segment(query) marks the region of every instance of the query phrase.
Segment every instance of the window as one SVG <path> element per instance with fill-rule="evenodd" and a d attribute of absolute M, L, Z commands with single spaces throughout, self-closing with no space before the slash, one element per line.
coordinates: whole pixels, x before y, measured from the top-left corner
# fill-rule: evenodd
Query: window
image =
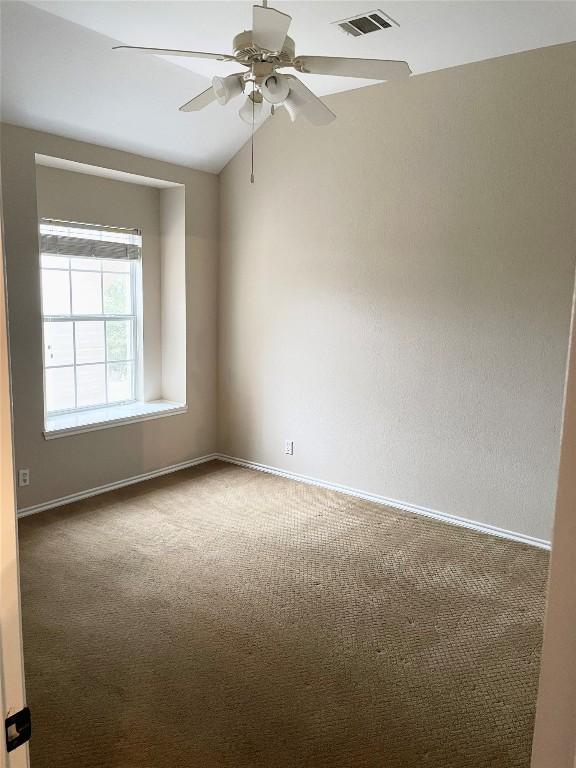
<path fill-rule="evenodd" d="M 135 402 L 137 395 L 138 349 L 138 294 L 140 275 L 141 236 L 139 231 L 117 229 L 42 220 L 40 224 L 40 237 L 44 358 L 44 391 L 46 416 Z"/>

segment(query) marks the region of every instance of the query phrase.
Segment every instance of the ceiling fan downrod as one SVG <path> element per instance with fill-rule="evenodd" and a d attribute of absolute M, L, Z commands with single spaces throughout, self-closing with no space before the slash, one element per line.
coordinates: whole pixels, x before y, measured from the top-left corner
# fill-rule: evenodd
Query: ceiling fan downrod
<path fill-rule="evenodd" d="M 251 140 L 251 174 L 250 181 L 253 185 L 254 181 L 254 141 L 255 119 L 255 112 L 254 91 L 254 83 L 251 102 L 252 100 L 252 117 Z"/>

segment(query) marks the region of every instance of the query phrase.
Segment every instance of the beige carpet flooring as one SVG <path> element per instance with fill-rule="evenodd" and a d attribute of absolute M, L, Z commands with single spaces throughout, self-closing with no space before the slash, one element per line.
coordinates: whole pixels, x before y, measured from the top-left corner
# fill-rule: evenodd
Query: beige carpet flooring
<path fill-rule="evenodd" d="M 32 768 L 460 768 L 528 768 L 534 714 L 548 559 L 546 552 L 269 475 L 216 462 L 20 520 L 20 545 L 27 689 L 33 719 Z"/>

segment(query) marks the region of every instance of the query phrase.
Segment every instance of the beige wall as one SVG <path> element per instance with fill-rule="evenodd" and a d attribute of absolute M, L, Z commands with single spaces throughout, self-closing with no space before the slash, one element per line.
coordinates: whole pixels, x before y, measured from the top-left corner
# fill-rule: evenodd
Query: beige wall
<path fill-rule="evenodd" d="M 143 350 L 143 377 L 142 396 L 145 401 L 162 398 L 161 257 L 160 189 L 98 177 L 93 175 L 41 166 L 37 166 L 36 181 L 38 213 L 39 217 L 51 218 L 129 228 L 138 228 L 142 231 Z"/>
<path fill-rule="evenodd" d="M 164 398 L 181 403 L 185 398 L 186 390 L 186 339 L 182 332 L 185 325 L 186 310 L 185 297 L 182 293 L 182 287 L 185 282 L 185 261 L 180 257 L 185 248 L 184 236 L 185 228 L 185 190 L 181 188 L 162 189 L 160 193 L 161 217 L 161 259 L 162 267 L 161 300 L 162 354 L 162 390 Z"/>
<path fill-rule="evenodd" d="M 301 121 L 291 125 L 283 109 L 259 130 L 255 139 L 256 184 L 249 185 L 249 146 L 244 147 L 221 174 L 220 353 L 220 449 L 230 454 L 544 539 L 550 539 L 558 462 L 561 414 L 576 248 L 574 126 L 576 46 L 568 45 L 511 56 L 328 97 L 326 101 L 339 117 L 331 126 L 318 130 Z M 295 455 L 283 456 L 284 439 L 295 440 Z"/>
<path fill-rule="evenodd" d="M 216 176 L 125 153 L 12 126 L 2 125 L 2 175 L 14 405 L 16 465 L 30 467 L 31 485 L 18 491 L 18 505 L 23 508 L 207 454 L 216 449 L 216 360 L 217 238 L 218 185 Z M 187 391 L 188 413 L 47 441 L 43 437 L 42 345 L 38 259 L 37 208 L 35 153 L 179 183 L 185 186 L 186 214 L 186 265 Z"/>
<path fill-rule="evenodd" d="M 220 176 L 220 314 L 217 318 L 218 180 L 213 176 L 145 158 L 11 126 L 3 126 L 3 174 L 15 403 L 17 465 L 31 467 L 31 486 L 18 492 L 21 508 L 166 466 L 216 450 L 545 539 L 549 539 L 558 459 L 560 418 L 576 239 L 572 217 L 576 175 L 573 154 L 575 45 L 527 53 L 327 97 L 339 120 L 325 129 L 314 129 L 301 121 L 291 126 L 282 110 L 256 134 L 256 185 L 249 185 L 249 150 L 245 147 Z M 188 414 L 49 441 L 42 439 L 41 343 L 34 152 L 184 184 L 186 223 L 186 366 Z M 283 456 L 284 439 L 295 440 L 295 456 Z M 216 434 L 218 376 L 220 380 L 220 437 Z M 168 354 L 182 361 L 177 344 Z M 48 214 L 52 205 L 39 184 Z"/>

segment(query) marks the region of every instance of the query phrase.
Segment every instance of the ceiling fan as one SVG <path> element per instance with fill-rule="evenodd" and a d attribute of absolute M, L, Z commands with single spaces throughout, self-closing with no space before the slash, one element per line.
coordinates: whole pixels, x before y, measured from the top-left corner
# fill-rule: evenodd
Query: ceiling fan
<path fill-rule="evenodd" d="M 189 112 L 201 110 L 216 99 L 222 106 L 243 92 L 247 97 L 239 112 L 241 119 L 254 127 L 267 116 L 266 103 L 270 105 L 272 114 L 275 107 L 283 105 L 294 122 L 300 115 L 314 125 L 329 124 L 336 116 L 302 81 L 292 74 L 279 73 L 279 69 L 292 68 L 301 73 L 319 74 L 370 79 L 381 81 L 407 78 L 411 73 L 410 67 L 403 61 L 314 56 L 295 56 L 295 43 L 287 34 L 292 20 L 290 16 L 267 6 L 267 0 L 260 5 L 253 5 L 252 29 L 236 35 L 233 41 L 234 55 L 134 46 L 116 46 L 115 49 L 124 49 L 147 54 L 201 58 L 237 63 L 247 70 L 222 77 L 214 77 L 211 86 L 180 107 L 180 111 Z"/>

